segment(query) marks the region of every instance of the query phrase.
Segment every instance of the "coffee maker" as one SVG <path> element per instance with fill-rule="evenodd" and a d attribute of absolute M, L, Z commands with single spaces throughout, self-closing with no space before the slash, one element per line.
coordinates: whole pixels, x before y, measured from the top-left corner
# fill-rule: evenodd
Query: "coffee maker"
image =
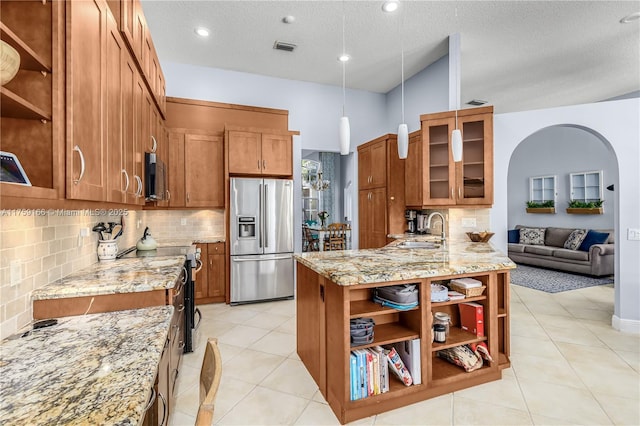
<path fill-rule="evenodd" d="M 407 233 L 412 234 L 416 233 L 417 229 L 417 211 L 415 210 L 406 210 L 405 213 L 405 218 L 407 222 Z"/>

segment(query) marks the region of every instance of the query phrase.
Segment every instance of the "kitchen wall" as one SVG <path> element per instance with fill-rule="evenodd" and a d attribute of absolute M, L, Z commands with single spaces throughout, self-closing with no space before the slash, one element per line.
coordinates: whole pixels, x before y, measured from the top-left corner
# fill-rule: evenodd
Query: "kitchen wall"
<path fill-rule="evenodd" d="M 422 212 L 428 214 L 437 211 L 443 214 L 446 220 L 446 236 L 447 240 L 451 240 L 470 241 L 465 232 L 492 231 L 490 223 L 490 209 L 484 208 L 472 209 L 474 208 L 451 208 L 447 209 L 427 209 Z M 431 224 L 431 235 L 441 235 L 442 228 L 438 217 L 433 217 Z M 471 226 L 467 227 L 463 226 L 463 219 L 475 219 L 475 226 Z"/>
<path fill-rule="evenodd" d="M 102 214 L 94 215 L 95 210 L 60 210 L 40 216 L 40 210 L 25 209 L 20 211 L 0 209 L 0 338 L 4 338 L 12 334 L 32 321 L 32 307 L 30 295 L 33 290 L 97 262 L 97 253 L 98 235 L 90 229 L 99 222 L 119 221 L 119 217 L 112 217 Z M 128 222 L 134 223 L 140 212 L 128 211 L 125 220 L 126 232 L 117 240 L 120 248 L 134 245 L 137 237 L 132 227 L 126 226 Z M 88 228 L 90 236 L 86 237 L 79 237 L 81 228 Z"/>
<path fill-rule="evenodd" d="M 98 262 L 96 251 L 98 242 L 98 235 L 91 231 L 89 237 L 79 237 L 81 228 L 91 228 L 99 222 L 118 222 L 120 218 L 101 214 L 95 214 L 95 210 L 60 210 L 38 216 L 42 211 L 25 209 L 21 211 L 0 210 L 0 340 L 6 337 L 32 322 L 32 305 L 30 294 L 34 290 Z M 211 210 L 173 210 L 169 211 L 151 210 L 141 211 L 127 210 L 124 216 L 125 230 L 117 242 L 120 250 L 133 246 L 142 235 L 145 225 L 150 227 L 153 237 L 159 240 L 192 239 L 219 237 L 224 236 L 224 209 Z"/>

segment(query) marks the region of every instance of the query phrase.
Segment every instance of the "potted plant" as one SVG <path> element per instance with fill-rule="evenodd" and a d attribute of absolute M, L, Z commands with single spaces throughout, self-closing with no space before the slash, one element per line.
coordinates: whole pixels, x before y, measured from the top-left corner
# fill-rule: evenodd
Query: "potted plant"
<path fill-rule="evenodd" d="M 528 201 L 526 209 L 527 213 L 532 213 L 555 214 L 555 204 L 553 200 L 544 201 L 540 202 L 536 201 Z"/>
<path fill-rule="evenodd" d="M 321 223 L 321 227 L 324 228 L 325 226 L 326 220 L 329 216 L 329 213 L 326 211 L 320 211 L 318 214 L 319 219 L 320 217 Z"/>
<path fill-rule="evenodd" d="M 569 214 L 603 214 L 603 206 L 604 200 L 588 201 L 587 202 L 576 200 L 571 200 L 568 207 L 565 211 Z"/>

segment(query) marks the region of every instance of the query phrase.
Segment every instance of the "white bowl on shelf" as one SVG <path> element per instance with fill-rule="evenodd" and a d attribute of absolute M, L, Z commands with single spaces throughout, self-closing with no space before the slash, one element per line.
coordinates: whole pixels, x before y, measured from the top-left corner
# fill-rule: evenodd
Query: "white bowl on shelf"
<path fill-rule="evenodd" d="M 20 66 L 20 57 L 18 52 L 10 45 L 4 41 L 0 40 L 0 85 L 3 86 L 14 78 L 18 71 Z"/>

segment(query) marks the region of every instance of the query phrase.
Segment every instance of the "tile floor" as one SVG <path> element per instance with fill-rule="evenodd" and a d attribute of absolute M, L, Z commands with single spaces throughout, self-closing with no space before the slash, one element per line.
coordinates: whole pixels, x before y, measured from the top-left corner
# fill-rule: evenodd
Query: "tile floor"
<path fill-rule="evenodd" d="M 614 294 L 613 286 L 601 286 L 553 294 L 512 285 L 511 316 L 511 369 L 504 370 L 502 380 L 445 395 L 355 422 L 370 425 L 606 425 L 640 425 L 640 336 L 620 333 L 610 327 Z M 198 403 L 198 378 L 206 337 L 218 337 L 223 360 L 223 375 L 216 403 L 214 422 L 220 425 L 325 425 L 339 424 L 295 352 L 295 300 L 230 307 L 222 304 L 200 306 L 203 316 L 198 351 L 184 356 L 177 388 L 177 401 L 169 425 L 193 425 Z"/>

